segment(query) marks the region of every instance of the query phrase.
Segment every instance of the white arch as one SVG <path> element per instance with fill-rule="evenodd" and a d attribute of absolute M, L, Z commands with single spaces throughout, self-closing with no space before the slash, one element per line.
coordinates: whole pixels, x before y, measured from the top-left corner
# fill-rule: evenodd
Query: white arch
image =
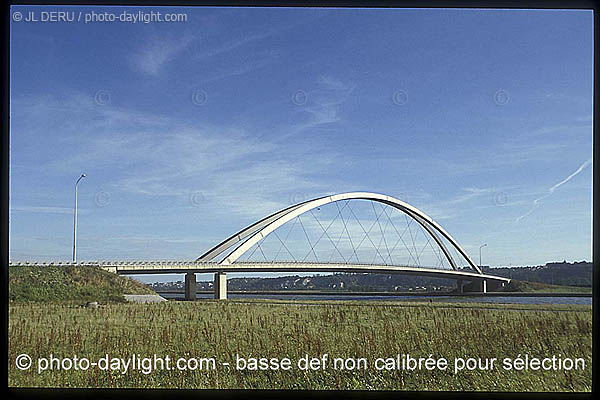
<path fill-rule="evenodd" d="M 197 259 L 197 261 L 209 261 L 249 236 L 251 237 L 229 253 L 219 264 L 230 265 L 240 258 L 246 251 L 276 229 L 292 219 L 313 209 L 334 202 L 344 200 L 369 200 L 379 202 L 395 208 L 403 212 L 415 220 L 428 231 L 441 248 L 453 269 L 457 269 L 454 261 L 436 233 L 440 234 L 449 241 L 452 245 L 465 259 L 474 270 L 481 274 L 481 270 L 471 259 L 454 238 L 430 217 L 420 210 L 396 198 L 382 194 L 366 192 L 351 192 L 322 197 L 300 203 L 279 211 L 263 219 L 235 234 L 226 240 L 217 245 Z"/>
<path fill-rule="evenodd" d="M 286 213 L 293 211 L 302 205 L 312 200 L 299 203 L 279 211 L 264 218 L 236 233 L 224 241 L 218 244 L 196 259 L 196 261 L 210 261 L 229 248 L 239 242 L 243 240 L 250 235 L 261 229 Z"/>

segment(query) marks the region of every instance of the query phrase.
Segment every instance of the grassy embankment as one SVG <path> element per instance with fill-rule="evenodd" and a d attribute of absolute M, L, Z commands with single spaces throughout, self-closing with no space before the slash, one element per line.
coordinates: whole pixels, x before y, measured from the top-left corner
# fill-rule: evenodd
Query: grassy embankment
<path fill-rule="evenodd" d="M 221 302 L 209 300 L 194 302 L 171 302 L 156 304 L 110 304 L 98 310 L 63 304 L 12 303 L 9 310 L 9 385 L 45 387 L 228 388 L 371 389 L 509 391 L 591 391 L 591 308 L 587 306 L 541 306 L 397 302 L 345 302 L 233 301 Z M 99 359 L 103 356 L 128 358 L 134 353 L 146 357 L 169 355 L 172 360 L 182 357 L 215 357 L 217 369 L 189 371 L 158 370 L 146 375 L 139 371 L 109 372 L 92 368 L 86 371 L 45 371 L 38 375 L 35 361 L 32 370 L 19 371 L 14 361 L 20 353 L 27 353 L 33 358 L 54 356 Z M 583 357 L 586 361 L 585 371 L 505 371 L 500 367 L 503 357 L 514 357 L 527 354 L 531 357 Z M 409 354 L 413 357 L 445 357 L 451 365 L 447 370 L 377 371 L 372 363 L 379 357 L 396 357 L 397 354 Z M 367 358 L 367 370 L 335 370 L 330 362 L 325 370 L 301 371 L 294 364 L 302 356 L 319 357 L 325 353 L 332 358 Z M 243 357 L 288 357 L 293 361 L 290 371 L 236 371 L 236 353 Z M 489 371 L 464 371 L 454 374 L 452 361 L 456 357 L 498 358 L 496 369 Z"/>
<path fill-rule="evenodd" d="M 535 282 L 522 281 L 513 279 L 512 281 L 499 291 L 506 292 L 527 292 L 550 293 L 592 293 L 591 287 L 562 286 Z"/>
<path fill-rule="evenodd" d="M 74 302 L 96 301 L 104 303 L 109 302 L 125 302 L 123 294 L 154 294 L 155 292 L 147 286 L 137 281 L 108 272 L 96 267 L 43 267 L 27 266 L 25 267 L 9 267 L 9 301 L 14 302 L 30 301 L 43 302 L 69 301 Z"/>

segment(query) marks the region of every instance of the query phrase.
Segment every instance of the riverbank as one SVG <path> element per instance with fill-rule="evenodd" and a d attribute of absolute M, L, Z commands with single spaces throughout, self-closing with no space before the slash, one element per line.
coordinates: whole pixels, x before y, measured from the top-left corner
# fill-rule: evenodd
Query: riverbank
<path fill-rule="evenodd" d="M 9 282 L 8 286 L 9 290 L 8 297 L 10 302 L 45 302 L 64 301 L 84 303 L 89 302 L 126 302 L 124 294 L 149 295 L 155 295 L 154 291 L 146 285 L 135 280 L 109 272 L 93 266 L 66 266 L 62 267 L 54 266 L 10 266 L 8 272 Z"/>
<path fill-rule="evenodd" d="M 302 295 L 313 296 L 387 296 L 406 297 L 410 296 L 419 297 L 512 297 L 592 297 L 592 293 L 570 292 L 499 292 L 477 293 L 430 292 L 420 292 L 416 291 L 412 292 L 383 292 L 379 291 L 375 292 L 325 291 L 301 290 L 260 291 L 238 291 L 230 290 L 227 294 L 234 295 L 257 295 L 298 296 Z M 184 295 L 184 291 L 156 291 L 157 294 L 176 295 Z M 212 295 L 214 291 L 196 291 L 200 295 Z"/>

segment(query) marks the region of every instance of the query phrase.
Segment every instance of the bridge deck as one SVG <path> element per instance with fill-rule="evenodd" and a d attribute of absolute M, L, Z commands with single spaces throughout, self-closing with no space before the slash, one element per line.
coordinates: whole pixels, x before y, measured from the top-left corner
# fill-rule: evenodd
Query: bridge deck
<path fill-rule="evenodd" d="M 198 273 L 229 272 L 352 272 L 421 275 L 452 279 L 482 279 L 506 282 L 510 282 L 509 278 L 477 273 L 469 270 L 456 270 L 394 265 L 354 264 L 332 263 L 269 262 L 241 262 L 225 265 L 214 262 L 176 261 L 95 261 L 97 262 L 61 263 L 11 263 L 10 266 L 97 266 L 107 270 L 121 274 L 152 274 L 185 273 L 193 272 Z"/>

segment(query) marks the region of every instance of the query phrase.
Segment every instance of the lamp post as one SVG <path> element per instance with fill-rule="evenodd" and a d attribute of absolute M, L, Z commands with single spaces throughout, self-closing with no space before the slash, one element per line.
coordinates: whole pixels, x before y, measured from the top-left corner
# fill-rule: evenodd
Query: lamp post
<path fill-rule="evenodd" d="M 481 269 L 482 263 L 482 248 L 487 246 L 487 244 L 484 244 L 479 247 L 479 262 L 480 260 L 479 265 Z"/>
<path fill-rule="evenodd" d="M 74 216 L 74 224 L 73 245 L 73 255 L 72 259 L 74 264 L 76 261 L 76 250 L 77 228 L 77 191 L 78 185 L 81 179 L 86 177 L 86 173 L 82 173 L 80 177 L 77 180 L 75 184 L 75 195 Z"/>

